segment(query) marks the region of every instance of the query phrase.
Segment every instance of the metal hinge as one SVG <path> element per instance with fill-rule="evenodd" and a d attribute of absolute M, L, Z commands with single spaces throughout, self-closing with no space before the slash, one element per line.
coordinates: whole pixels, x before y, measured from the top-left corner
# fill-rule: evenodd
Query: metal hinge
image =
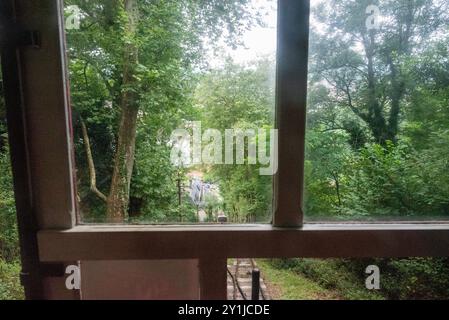
<path fill-rule="evenodd" d="M 40 48 L 41 42 L 40 32 L 38 31 L 23 31 L 18 33 L 16 46 L 21 47 L 23 47 Z"/>
<path fill-rule="evenodd" d="M 23 287 L 27 287 L 30 281 L 30 273 L 26 272 L 22 272 L 24 271 L 20 272 L 20 282 Z"/>
<path fill-rule="evenodd" d="M 53 277 L 64 277 L 65 275 L 65 265 L 61 263 L 43 263 L 45 264 L 40 264 L 39 269 L 40 270 L 34 270 L 33 275 L 30 272 L 23 270 L 20 273 L 20 277 L 22 285 L 23 285 L 29 281 L 34 274 L 34 276 L 38 276 L 42 278 Z"/>
<path fill-rule="evenodd" d="M 23 47 L 40 48 L 41 43 L 41 39 L 40 32 L 35 30 L 32 31 L 28 30 L 24 30 L 20 27 L 14 24 L 0 24 L 0 46 L 3 48 L 14 46 L 12 47 Z"/>

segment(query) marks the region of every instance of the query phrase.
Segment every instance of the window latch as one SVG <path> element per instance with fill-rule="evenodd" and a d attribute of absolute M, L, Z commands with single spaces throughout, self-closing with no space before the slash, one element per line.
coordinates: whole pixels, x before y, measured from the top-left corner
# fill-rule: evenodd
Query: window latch
<path fill-rule="evenodd" d="M 19 47 L 23 47 L 40 48 L 41 41 L 40 32 L 38 31 L 21 31 L 23 32 L 19 32 L 16 45 Z"/>
<path fill-rule="evenodd" d="M 39 31 L 33 30 L 24 30 L 20 27 L 14 24 L 0 24 L 0 44 L 1 48 L 22 47 L 40 48 L 41 42 L 41 36 Z"/>

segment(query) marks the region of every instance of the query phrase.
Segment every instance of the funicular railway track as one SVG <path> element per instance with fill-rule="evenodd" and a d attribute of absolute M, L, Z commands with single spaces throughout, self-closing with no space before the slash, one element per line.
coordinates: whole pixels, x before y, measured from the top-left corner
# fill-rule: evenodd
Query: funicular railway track
<path fill-rule="evenodd" d="M 230 265 L 228 265 L 228 300 L 251 300 L 252 296 L 252 274 L 253 270 L 257 269 L 257 265 L 254 259 L 235 259 L 230 261 Z M 259 300 L 270 300 L 267 290 L 266 286 L 262 277 L 260 279 L 260 283 Z"/>

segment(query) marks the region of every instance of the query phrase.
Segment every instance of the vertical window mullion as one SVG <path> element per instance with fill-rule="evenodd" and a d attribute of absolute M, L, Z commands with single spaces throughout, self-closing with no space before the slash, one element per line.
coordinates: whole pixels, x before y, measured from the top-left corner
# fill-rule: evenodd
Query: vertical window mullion
<path fill-rule="evenodd" d="M 16 2 L 17 22 L 23 29 L 38 32 L 41 39 L 40 47 L 24 46 L 20 50 L 21 64 L 23 72 L 23 94 L 25 98 L 26 126 L 31 172 L 31 181 L 33 189 L 33 210 L 37 217 L 41 229 L 70 229 L 75 225 L 76 201 L 75 184 L 73 164 L 73 149 L 71 133 L 70 111 L 68 99 L 67 84 L 67 72 L 65 64 L 64 32 L 63 27 L 63 0 L 53 1 L 48 0 L 37 2 L 20 0 Z"/>
<path fill-rule="evenodd" d="M 14 0 L 15 23 L 18 29 L 24 32 L 32 32 L 38 35 L 36 41 L 20 42 L 19 50 L 14 52 L 17 57 L 21 95 L 23 99 L 22 118 L 24 122 L 25 155 L 29 181 L 31 209 L 29 228 L 20 230 L 20 237 L 34 239 L 38 229 L 69 229 L 75 227 L 76 215 L 76 199 L 70 115 L 65 57 L 63 19 L 63 0 L 48 0 L 36 1 Z M 25 285 L 27 278 L 34 282 L 39 281 L 39 293 L 29 292 L 36 289 L 30 287 L 26 288 L 28 298 L 58 299 L 80 299 L 79 292 L 64 290 L 65 277 L 60 276 L 64 273 L 64 264 L 56 264 L 56 274 L 53 265 L 45 265 L 35 260 L 32 261 L 34 268 L 23 276 Z M 67 264 L 77 264 L 77 262 L 67 262 Z M 27 245 L 33 245 L 32 241 Z"/>
<path fill-rule="evenodd" d="M 307 89 L 308 55 L 310 0 L 279 0 L 278 9 L 278 42 L 277 65 L 276 102 L 276 125 L 279 130 L 278 151 L 278 170 L 274 182 L 274 213 L 273 226 L 278 227 L 301 227 L 303 222 L 303 199 L 305 139 Z"/>

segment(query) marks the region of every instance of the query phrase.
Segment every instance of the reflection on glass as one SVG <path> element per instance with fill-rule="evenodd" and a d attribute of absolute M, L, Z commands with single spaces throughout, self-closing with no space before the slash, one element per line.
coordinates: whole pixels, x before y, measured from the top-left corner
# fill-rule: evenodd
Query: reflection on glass
<path fill-rule="evenodd" d="M 134 223 L 233 223 L 268 222 L 271 218 L 272 173 L 263 170 L 270 167 L 270 149 L 270 143 L 273 129 L 276 32 L 276 1 L 239 0 L 235 1 L 159 0 L 153 1 L 135 0 L 101 1 L 65 0 L 65 23 L 67 39 L 77 169 L 78 197 L 81 222 Z"/>
<path fill-rule="evenodd" d="M 306 215 L 309 220 L 330 220 L 334 219 L 353 220 L 365 219 L 380 220 L 440 219 L 449 217 L 449 130 L 449 73 L 448 0 L 415 0 L 355 1 L 343 0 L 321 1 L 312 1 L 308 119 L 306 175 Z"/>

